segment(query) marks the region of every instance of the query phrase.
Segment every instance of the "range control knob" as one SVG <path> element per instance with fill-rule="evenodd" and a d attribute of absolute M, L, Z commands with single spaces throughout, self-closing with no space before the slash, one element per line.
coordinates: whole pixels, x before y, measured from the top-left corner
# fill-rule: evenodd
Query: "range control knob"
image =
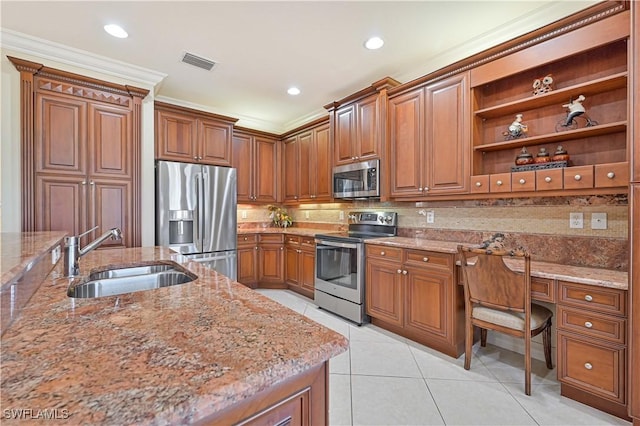
<path fill-rule="evenodd" d="M 380 223 L 384 223 L 385 219 L 383 216 L 378 216 L 378 220 Z"/>
<path fill-rule="evenodd" d="M 393 217 L 391 216 L 386 216 L 385 215 L 384 220 L 387 223 L 391 223 L 393 219 Z"/>
<path fill-rule="evenodd" d="M 356 221 L 357 217 L 355 214 L 349 214 L 348 216 L 349 220 L 354 221 Z"/>

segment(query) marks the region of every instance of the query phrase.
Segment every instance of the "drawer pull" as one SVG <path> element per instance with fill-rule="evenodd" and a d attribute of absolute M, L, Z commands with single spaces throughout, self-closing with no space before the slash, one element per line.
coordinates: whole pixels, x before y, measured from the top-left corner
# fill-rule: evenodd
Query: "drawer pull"
<path fill-rule="evenodd" d="M 423 261 L 426 262 L 430 261 L 429 260 L 429 258 L 427 257 L 423 257 Z"/>
<path fill-rule="evenodd" d="M 498 180 L 496 183 L 497 186 L 500 186 L 504 183 L 500 180 Z"/>
<path fill-rule="evenodd" d="M 386 253 L 383 251 L 381 251 L 380 254 L 381 256 L 385 256 Z"/>
<path fill-rule="evenodd" d="M 593 325 L 590 321 L 586 321 L 584 324 L 585 327 L 588 328 L 592 328 L 593 326 Z"/>
<path fill-rule="evenodd" d="M 544 178 L 545 182 L 550 183 L 552 180 L 552 178 L 548 176 Z"/>
<path fill-rule="evenodd" d="M 584 364 L 584 367 L 588 370 L 592 370 L 593 368 L 592 364 L 587 362 L 587 363 Z"/>
<path fill-rule="evenodd" d="M 594 299 L 593 298 L 591 295 L 587 294 L 588 295 L 585 295 L 584 299 L 589 302 L 590 302 Z"/>
<path fill-rule="evenodd" d="M 476 182 L 475 185 L 477 187 L 481 187 L 482 185 L 482 183 L 480 182 Z"/>
<path fill-rule="evenodd" d="M 522 178 L 519 180 L 520 185 L 521 184 L 525 184 L 526 182 L 526 180 Z"/>
<path fill-rule="evenodd" d="M 610 172 L 606 174 L 607 178 L 612 179 L 615 177 L 615 173 L 614 172 Z"/>
<path fill-rule="evenodd" d="M 574 178 L 576 181 L 580 181 L 582 178 L 580 174 L 576 174 L 574 177 Z"/>
<path fill-rule="evenodd" d="M 404 270 L 402 272 L 403 275 L 407 275 L 408 271 Z"/>

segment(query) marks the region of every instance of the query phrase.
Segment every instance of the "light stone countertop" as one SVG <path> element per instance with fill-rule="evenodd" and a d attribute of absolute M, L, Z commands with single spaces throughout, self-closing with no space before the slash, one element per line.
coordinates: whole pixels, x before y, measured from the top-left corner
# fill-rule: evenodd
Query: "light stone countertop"
<path fill-rule="evenodd" d="M 80 260 L 81 279 L 92 270 L 107 265 L 128 265 L 149 261 L 175 261 L 200 277 L 194 282 L 151 290 L 92 299 L 75 299 L 67 297 L 66 290 L 72 279 L 61 277 L 62 261 L 49 275 L 2 337 L 1 367 L 2 371 L 0 404 L 3 409 L 57 410 L 58 414 L 71 416 L 65 421 L 75 424 L 181 424 L 196 422 L 345 351 L 349 342 L 346 338 L 222 275 L 164 247 L 95 250 Z M 19 422 L 3 418 L 3 425 Z"/>
<path fill-rule="evenodd" d="M 240 228 L 236 231 L 238 235 L 247 234 L 274 233 L 289 235 L 314 236 L 317 234 L 328 234 L 337 232 L 341 232 L 334 229 L 324 229 L 304 228 L 292 227 L 284 228 L 268 227 L 266 228 Z"/>
<path fill-rule="evenodd" d="M 38 259 L 56 245 L 61 244 L 66 234 L 65 232 L 55 231 L 50 232 L 7 233 L 0 233 L 0 264 L 1 280 L 2 286 L 21 276 L 25 269 L 27 269 L 33 261 Z"/>

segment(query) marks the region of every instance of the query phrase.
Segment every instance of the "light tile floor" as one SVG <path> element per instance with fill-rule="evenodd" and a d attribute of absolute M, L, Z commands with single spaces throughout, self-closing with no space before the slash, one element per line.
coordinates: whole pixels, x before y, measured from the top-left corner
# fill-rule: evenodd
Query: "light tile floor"
<path fill-rule="evenodd" d="M 525 396 L 524 391 L 523 356 L 519 354 L 490 345 L 485 348 L 475 347 L 470 371 L 463 370 L 464 354 L 456 360 L 436 351 L 370 324 L 361 327 L 317 307 L 312 300 L 286 290 L 258 290 L 259 292 L 349 338 L 350 346 L 348 350 L 330 361 L 330 426 L 349 425 L 630 425 L 630 423 L 559 395 L 560 386 L 556 379 L 556 370 L 548 370 L 542 361 L 532 360 L 532 396 Z"/>

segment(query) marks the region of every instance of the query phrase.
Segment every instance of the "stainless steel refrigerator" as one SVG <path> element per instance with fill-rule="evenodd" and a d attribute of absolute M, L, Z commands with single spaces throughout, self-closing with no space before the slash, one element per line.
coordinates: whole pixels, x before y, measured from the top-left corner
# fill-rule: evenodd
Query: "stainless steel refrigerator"
<path fill-rule="evenodd" d="M 157 161 L 156 166 L 156 245 L 167 246 L 235 280 L 237 273 L 237 176 L 234 168 L 163 161 Z"/>

